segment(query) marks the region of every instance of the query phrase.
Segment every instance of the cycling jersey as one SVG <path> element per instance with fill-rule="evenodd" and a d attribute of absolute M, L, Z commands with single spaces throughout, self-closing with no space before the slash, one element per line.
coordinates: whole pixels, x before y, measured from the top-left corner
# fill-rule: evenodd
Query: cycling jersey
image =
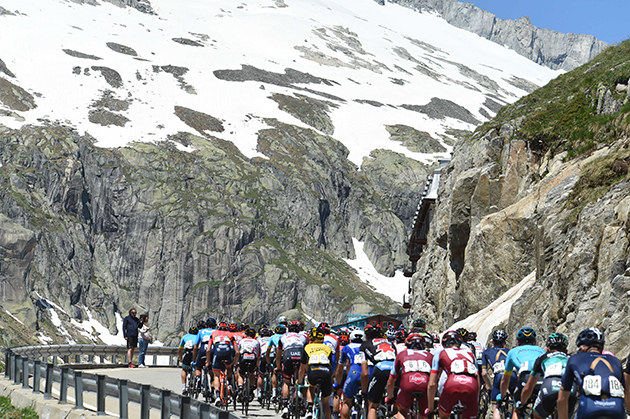
<path fill-rule="evenodd" d="M 182 360 L 182 367 L 189 367 L 192 361 L 193 349 L 198 335 L 192 334 L 187 334 L 182 337 L 179 346 L 179 348 L 183 349 Z"/>
<path fill-rule="evenodd" d="M 333 371 L 336 366 L 337 360 L 337 355 L 339 346 L 339 342 L 338 338 L 334 335 L 330 334 L 326 334 L 324 338 L 324 342 L 323 343 L 331 348 L 333 356 L 332 361 Z"/>
<path fill-rule="evenodd" d="M 473 346 L 474 350 L 475 356 L 479 364 L 481 364 L 481 361 L 483 353 L 485 349 L 483 345 L 479 342 L 475 341 L 470 341 L 469 343 Z"/>
<path fill-rule="evenodd" d="M 561 390 L 570 391 L 575 383 L 582 391 L 576 416 L 577 419 L 593 419 L 599 417 L 608 417 L 612 419 L 625 419 L 623 376 L 621 362 L 613 356 L 590 352 L 581 352 L 571 356 L 566 365 L 566 369 L 561 381 Z"/>
<path fill-rule="evenodd" d="M 226 364 L 232 363 L 235 353 L 235 339 L 230 331 L 217 330 L 212 333 L 210 341 L 212 353 L 213 353 L 212 368 L 215 371 L 219 371 L 224 369 Z"/>
<path fill-rule="evenodd" d="M 294 364 L 300 362 L 302 358 L 302 351 L 307 342 L 307 340 L 302 333 L 288 332 L 282 335 L 278 344 L 278 348 L 282 350 L 282 356 L 283 376 L 289 380 L 294 373 Z"/>
<path fill-rule="evenodd" d="M 200 330 L 196 336 L 195 344 L 198 348 L 197 358 L 195 361 L 197 365 L 195 369 L 201 369 L 202 366 L 205 365 L 206 359 L 207 350 L 210 338 L 215 329 L 205 328 Z"/>
<path fill-rule="evenodd" d="M 321 393 L 321 397 L 325 398 L 330 396 L 332 392 L 332 363 L 333 353 L 331 348 L 327 345 L 323 343 L 309 343 L 302 349 L 301 364 L 308 364 L 308 370 L 307 379 L 310 386 L 320 385 Z"/>
<path fill-rule="evenodd" d="M 365 358 L 364 354 L 360 352 L 361 343 L 350 343 L 342 349 L 340 357 L 340 363 L 343 365 L 350 363 L 350 367 L 347 373 L 347 377 L 344 382 L 343 391 L 344 398 L 353 398 L 356 394 L 361 383 L 360 379 L 361 377 L 362 368 L 361 364 Z"/>
<path fill-rule="evenodd" d="M 440 396 L 438 407 L 441 414 L 448 416 L 451 412 L 454 405 L 460 402 L 467 408 L 462 412 L 462 419 L 476 419 L 478 415 L 478 395 L 479 387 L 476 363 L 476 359 L 470 348 L 445 348 L 439 353 L 438 364 L 439 368 L 437 370 L 432 368 L 431 374 L 437 374 L 440 368 L 447 373 L 447 378 Z"/>
<path fill-rule="evenodd" d="M 389 375 L 395 379 L 400 378 L 400 388 L 397 395 L 397 403 L 402 410 L 409 410 L 413 401 L 412 392 L 421 392 L 426 396 L 419 399 L 419 411 L 422 412 L 428 407 L 427 397 L 427 390 L 433 356 L 429 351 L 423 350 L 415 350 L 406 348 L 398 353 L 393 367 Z"/>
<path fill-rule="evenodd" d="M 260 355 L 260 344 L 258 340 L 254 338 L 245 337 L 238 342 L 238 346 L 240 354 L 240 359 L 243 361 L 255 361 Z"/>
<path fill-rule="evenodd" d="M 536 360 L 540 356 L 546 352 L 541 347 L 534 345 L 521 345 L 510 350 L 506 359 L 504 374 L 508 375 L 508 376 L 512 374 L 515 369 L 519 374 L 525 371 L 531 371 Z"/>
<path fill-rule="evenodd" d="M 374 368 L 371 374 L 371 378 L 366 395 L 367 400 L 373 403 L 380 403 L 389 375 L 391 368 L 393 368 L 396 355 L 396 349 L 386 338 L 376 338 L 362 343 L 360 350 L 366 359 L 361 362 L 365 363 L 369 366 L 373 364 Z"/>
<path fill-rule="evenodd" d="M 531 375 L 542 381 L 542 383 L 533 407 L 537 414 L 542 417 L 547 417 L 551 415 L 555 409 L 557 400 L 561 385 L 560 379 L 564 373 L 566 364 L 569 358 L 567 354 L 563 352 L 556 351 L 546 353 L 537 358 L 531 371 Z M 572 412 L 576 397 L 572 395 L 570 399 L 570 412 Z M 569 413 L 569 417 L 573 416 Z"/>

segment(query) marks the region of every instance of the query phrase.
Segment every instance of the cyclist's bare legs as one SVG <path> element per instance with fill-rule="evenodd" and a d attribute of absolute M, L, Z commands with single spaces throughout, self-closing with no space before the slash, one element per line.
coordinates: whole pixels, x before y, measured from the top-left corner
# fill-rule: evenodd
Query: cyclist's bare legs
<path fill-rule="evenodd" d="M 354 399 L 352 398 L 344 398 L 344 401 L 341 408 L 340 417 L 342 419 L 349 419 L 352 405 Z"/>

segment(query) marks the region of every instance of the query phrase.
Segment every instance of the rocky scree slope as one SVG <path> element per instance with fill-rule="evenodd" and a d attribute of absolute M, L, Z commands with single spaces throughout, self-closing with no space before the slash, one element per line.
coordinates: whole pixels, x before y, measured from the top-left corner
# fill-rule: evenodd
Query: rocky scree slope
<path fill-rule="evenodd" d="M 503 109 L 494 120 L 482 126 L 469 138 L 458 143 L 452 162 L 443 172 L 436 215 L 430 227 L 429 243 L 418 264 L 418 271 L 412 279 L 414 316 L 426 316 L 433 329 L 441 330 L 483 308 L 536 269 L 536 281 L 512 306 L 506 326 L 513 340 L 517 329 L 525 325 L 534 326 L 542 337 L 556 330 L 568 335 L 573 349 L 576 334 L 585 327 L 596 326 L 606 333 L 609 349 L 622 359 L 628 356 L 630 349 L 627 330 L 630 313 L 630 182 L 628 178 L 630 163 L 630 105 L 629 100 L 630 40 L 605 51 L 591 62 L 555 79 L 546 86 Z"/>
<path fill-rule="evenodd" d="M 512 20 L 499 19 L 493 14 L 476 7 L 471 3 L 454 0 L 387 0 L 387 3 L 396 3 L 423 12 L 436 12 L 450 24 L 456 27 L 469 31 L 498 44 L 506 46 L 537 63 L 553 69 L 571 70 L 586 62 L 591 60 L 610 45 L 590 35 L 580 34 L 566 34 L 533 26 L 528 17 Z M 386 0 L 375 0 L 385 6 Z"/>

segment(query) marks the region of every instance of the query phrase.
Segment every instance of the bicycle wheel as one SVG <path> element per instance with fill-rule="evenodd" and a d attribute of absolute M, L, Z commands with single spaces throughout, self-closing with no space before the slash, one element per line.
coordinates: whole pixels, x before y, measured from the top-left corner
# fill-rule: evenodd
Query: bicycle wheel
<path fill-rule="evenodd" d="M 245 379 L 241 396 L 242 408 L 242 412 L 246 417 L 248 414 L 249 397 L 250 387 L 249 389 L 250 384 L 250 380 L 249 373 L 246 373 L 246 377 Z"/>
<path fill-rule="evenodd" d="M 209 379 L 209 375 L 207 369 L 204 368 L 203 378 L 202 385 L 204 399 L 206 403 L 210 403 L 211 401 L 211 392 Z"/>

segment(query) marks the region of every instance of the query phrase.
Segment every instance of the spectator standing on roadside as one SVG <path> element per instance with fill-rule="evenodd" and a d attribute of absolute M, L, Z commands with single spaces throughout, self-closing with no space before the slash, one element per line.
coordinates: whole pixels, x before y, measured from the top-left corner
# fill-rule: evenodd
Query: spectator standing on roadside
<path fill-rule="evenodd" d="M 147 350 L 148 345 L 152 342 L 152 338 L 150 330 L 152 328 L 148 326 L 148 314 L 142 314 L 140 317 L 140 321 L 138 330 L 139 336 L 139 356 L 138 367 L 146 368 L 145 361 L 145 357 Z"/>
<path fill-rule="evenodd" d="M 124 337 L 127 342 L 127 346 L 128 350 L 127 352 L 128 362 L 129 362 L 128 367 L 133 368 L 137 367 L 132 362 L 135 349 L 138 345 L 138 329 L 140 321 L 136 316 L 137 312 L 135 308 L 129 309 L 129 315 L 123 319 L 123 333 Z"/>

